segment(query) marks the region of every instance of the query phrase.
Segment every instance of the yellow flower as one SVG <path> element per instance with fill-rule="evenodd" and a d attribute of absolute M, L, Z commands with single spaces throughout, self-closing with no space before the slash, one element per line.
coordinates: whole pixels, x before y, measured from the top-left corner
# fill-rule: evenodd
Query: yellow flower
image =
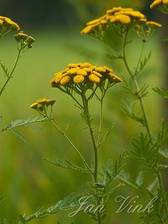
<path fill-rule="evenodd" d="M 131 24 L 136 26 L 138 24 L 143 27 L 144 24 L 148 25 L 148 23 L 146 23 L 147 20 L 144 14 L 139 11 L 135 10 L 131 8 L 115 7 L 111 9 L 106 11 L 106 14 L 94 20 L 92 20 L 86 24 L 85 28 L 81 31 L 81 34 L 95 34 L 96 31 L 96 34 L 104 35 L 102 31 L 106 31 L 109 27 L 112 27 L 109 25 L 114 25 L 118 24 L 124 26 L 128 26 Z M 151 25 L 155 26 L 155 28 L 159 27 L 159 26 L 149 23 L 149 27 L 153 26 Z M 168 1 L 168 0 L 164 0 L 167 1 Z"/>
<path fill-rule="evenodd" d="M 89 75 L 89 80 L 94 83 L 100 83 L 100 79 L 101 80 L 98 76 L 93 73 L 94 74 Z"/>
<path fill-rule="evenodd" d="M 159 28 L 163 26 L 159 23 L 152 21 L 147 21 L 146 24 L 148 26 L 155 29 L 155 28 Z"/>
<path fill-rule="evenodd" d="M 84 80 L 84 76 L 82 75 L 76 75 L 76 77 L 75 75 L 73 79 L 74 83 L 77 83 L 78 84 L 83 82 Z"/>
<path fill-rule="evenodd" d="M 104 80 L 109 80 L 109 82 L 117 83 L 122 81 L 120 78 L 116 79 L 117 76 L 114 75 L 112 69 L 109 68 L 105 66 L 95 66 L 89 63 L 78 63 L 76 64 L 70 64 L 62 71 L 64 72 L 58 72 L 54 74 L 54 78 L 51 81 L 51 86 L 57 88 L 61 87 L 65 87 L 65 91 L 67 91 L 67 88 L 78 91 L 80 87 L 81 88 L 86 90 L 89 89 L 92 85 L 87 85 L 90 84 L 97 83 L 104 85 Z M 75 85 L 78 84 L 78 86 Z"/>
<path fill-rule="evenodd" d="M 4 22 L 1 18 L 0 21 L 0 26 L 2 26 Z"/>
<path fill-rule="evenodd" d="M 106 71 L 106 68 L 101 66 L 95 66 L 94 68 L 96 72 L 103 73 L 107 72 Z"/>
<path fill-rule="evenodd" d="M 60 80 L 60 84 L 62 85 L 66 85 L 67 84 L 71 81 L 71 77 L 67 75 L 65 76 Z"/>
<path fill-rule="evenodd" d="M 69 75 L 73 75 L 77 73 L 77 68 L 72 68 L 68 70 L 67 73 Z"/>
<path fill-rule="evenodd" d="M 162 5 L 162 0 L 155 0 L 150 6 L 150 8 L 153 8 L 159 6 L 161 3 Z"/>
<path fill-rule="evenodd" d="M 92 72 L 92 74 L 93 74 L 101 78 L 102 78 L 103 75 L 99 72 L 95 71 L 95 68 Z"/>
<path fill-rule="evenodd" d="M 113 19 L 109 20 L 112 22 L 120 22 L 122 24 L 127 24 L 131 23 L 131 20 L 129 16 L 120 14 L 118 14 L 114 16 Z"/>
<path fill-rule="evenodd" d="M 76 73 L 77 75 L 86 76 L 87 76 L 87 71 L 84 69 L 78 69 Z"/>
<path fill-rule="evenodd" d="M 47 99 L 48 98 L 44 98 L 36 100 L 34 103 L 32 103 L 30 107 L 33 109 L 37 110 L 44 111 L 45 108 L 49 106 L 53 106 L 55 102 L 55 100 Z"/>
<path fill-rule="evenodd" d="M 122 82 L 122 79 L 115 75 L 111 72 L 107 75 L 109 75 L 109 80 L 110 82 L 114 82 L 119 83 L 117 82 Z"/>
<path fill-rule="evenodd" d="M 81 34 L 87 34 L 91 33 L 94 29 L 95 28 L 99 26 L 101 24 L 96 24 L 94 25 L 89 25 L 84 28 L 81 32 Z"/>
<path fill-rule="evenodd" d="M 138 19 L 142 19 L 145 18 L 144 14 L 140 13 L 142 12 L 130 10 L 126 10 L 122 12 L 123 14 L 131 16 Z"/>
<path fill-rule="evenodd" d="M 168 0 L 163 0 L 163 4 L 168 5 Z"/>
<path fill-rule="evenodd" d="M 29 48 L 31 48 L 33 43 L 34 43 L 35 39 L 31 36 L 30 36 L 23 32 L 20 32 L 16 34 L 15 37 L 16 41 L 22 43 Z"/>
<path fill-rule="evenodd" d="M 8 17 L 0 16 L 1 24 L 2 25 L 10 29 L 18 32 L 20 29 L 19 25 L 15 22 L 9 18 Z"/>
<path fill-rule="evenodd" d="M 99 24 L 100 20 L 100 17 L 99 19 L 95 19 L 88 22 L 87 25 L 90 26 L 97 24 Z"/>

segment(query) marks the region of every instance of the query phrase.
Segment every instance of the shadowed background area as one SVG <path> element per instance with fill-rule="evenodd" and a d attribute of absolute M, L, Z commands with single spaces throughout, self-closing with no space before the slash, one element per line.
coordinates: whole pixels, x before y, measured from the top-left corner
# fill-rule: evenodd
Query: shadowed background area
<path fill-rule="evenodd" d="M 0 5 L 0 14 L 12 18 L 20 25 L 24 31 L 35 37 L 36 41 L 32 49 L 25 52 L 22 56 L 16 71 L 15 76 L 10 83 L 0 101 L 0 113 L 3 119 L 0 124 L 2 129 L 12 120 L 29 118 L 38 115 L 28 107 L 35 99 L 43 97 L 48 97 L 56 99 L 55 112 L 54 112 L 57 122 L 63 127 L 78 146 L 89 161 L 91 150 L 91 144 L 86 127 L 80 116 L 80 112 L 69 98 L 61 93 L 57 90 L 51 88 L 49 82 L 55 72 L 63 69 L 67 64 L 86 61 L 100 65 L 105 64 L 113 67 L 117 74 L 126 75 L 125 71 L 120 63 L 113 61 L 107 56 L 108 48 L 99 42 L 89 37 L 81 37 L 80 30 L 86 21 L 102 14 L 107 9 L 117 5 L 134 7 L 143 10 L 149 18 L 156 19 L 166 24 L 166 18 L 157 13 L 149 11 L 149 4 L 142 1 L 116 1 L 109 0 L 105 1 L 101 0 L 96 1 L 92 0 L 58 0 L 44 1 L 1 0 Z M 82 175 L 68 170 L 64 170 L 55 167 L 48 163 L 45 159 L 66 159 L 74 162 L 80 165 L 81 163 L 78 157 L 63 137 L 58 133 L 47 123 L 42 123 L 19 129 L 17 133 L 7 132 L 0 133 L 0 188 L 3 198 L 0 202 L 0 217 L 9 219 L 11 224 L 17 218 L 19 214 L 30 214 L 37 209 L 50 206 L 71 192 L 84 190 L 89 180 L 86 175 Z M 102 165 L 105 160 L 117 158 L 123 151 L 128 150 L 126 146 L 132 136 L 136 135 L 139 130 L 140 126 L 127 117 L 122 110 L 122 106 L 126 99 L 121 88 L 114 87 L 109 93 L 105 103 L 104 120 L 104 128 L 113 129 L 101 152 L 102 158 Z M 160 40 L 163 35 L 158 33 L 153 36 L 148 44 L 146 52 L 152 49 L 152 56 L 150 61 L 143 74 L 147 76 L 146 81 L 150 84 L 150 89 L 157 86 L 161 86 L 167 79 L 165 75 L 164 60 L 166 52 L 165 47 L 160 46 Z M 146 109 L 152 129 L 155 131 L 159 126 L 162 119 L 161 115 L 166 114 L 163 109 L 161 100 L 154 92 L 150 92 L 149 96 L 145 100 L 147 104 Z M 16 43 L 12 36 L 0 40 L 0 60 L 10 67 L 11 67 L 16 54 Z M 83 215 L 76 216 L 72 220 L 64 214 L 59 214 L 34 222 L 37 223 L 52 223 L 59 220 L 62 223 L 92 223 L 90 219 Z M 112 219 L 108 219 L 108 223 L 123 223 L 123 218 L 125 223 L 135 221 L 136 217 L 124 215 L 117 216 L 115 213 Z M 130 61 L 134 62 L 139 52 L 140 46 L 139 42 L 135 41 L 130 50 Z M 98 120 L 97 104 L 94 102 L 92 106 L 95 125 Z M 134 177 L 134 170 L 131 169 L 136 164 L 130 164 L 130 169 Z M 164 28 L 164 36 L 168 28 Z M 113 207 L 111 212 L 114 212 Z"/>

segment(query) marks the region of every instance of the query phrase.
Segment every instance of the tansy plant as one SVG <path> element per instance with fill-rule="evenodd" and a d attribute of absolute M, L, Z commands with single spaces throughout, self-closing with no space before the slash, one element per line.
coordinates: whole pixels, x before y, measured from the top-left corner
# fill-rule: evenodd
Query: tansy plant
<path fill-rule="evenodd" d="M 102 41 L 109 46 L 109 52 L 112 52 L 112 57 L 119 60 L 127 72 L 122 80 L 111 68 L 104 66 L 99 66 L 88 63 L 69 64 L 65 69 L 56 73 L 51 81 L 51 87 L 56 88 L 71 98 L 81 111 L 82 116 L 86 122 L 92 143 L 94 163 L 90 164 L 63 129 L 58 126 L 57 122 L 53 116 L 53 107 L 55 100 L 45 99 L 39 99 L 32 104 L 31 108 L 35 110 L 41 115 L 43 120 L 48 120 L 65 138 L 70 144 L 79 156 L 83 165 L 80 167 L 68 161 L 60 162 L 54 162 L 55 166 L 76 170 L 82 173 L 87 173 L 90 177 L 92 181 L 89 188 L 84 192 L 80 194 L 72 194 L 47 209 L 41 209 L 29 216 L 24 215 L 20 217 L 20 224 L 26 223 L 34 219 L 42 218 L 66 209 L 71 217 L 78 214 L 79 206 L 81 211 L 87 213 L 97 224 L 106 223 L 106 215 L 111 215 L 111 220 L 113 220 L 113 213 L 108 211 L 109 200 L 116 190 L 120 187 L 120 191 L 127 186 L 130 190 L 141 196 L 141 201 L 147 200 L 150 202 L 146 208 L 142 210 L 142 205 L 135 207 L 129 207 L 128 213 L 137 213 L 140 219 L 140 223 L 161 224 L 168 224 L 168 195 L 163 182 L 163 170 L 168 168 L 166 151 L 168 131 L 167 124 L 163 123 L 162 127 L 157 134 L 152 131 L 146 112 L 145 105 L 145 98 L 148 94 L 148 85 L 142 83 L 141 74 L 151 55 L 144 56 L 144 48 L 152 34 L 155 30 L 162 27 L 158 22 L 148 20 L 144 14 L 131 8 L 116 7 L 106 11 L 105 15 L 88 22 L 81 32 L 82 35 L 89 35 Z M 124 86 L 127 98 L 131 100 L 136 107 L 127 106 L 124 110 L 128 116 L 142 126 L 138 134 L 127 147 L 129 149 L 127 153 L 123 155 L 111 166 L 100 166 L 100 158 L 99 150 L 103 140 L 102 130 L 103 114 L 103 103 L 108 91 L 115 84 L 120 88 Z M 141 47 L 138 60 L 134 61 L 134 65 L 130 67 L 130 62 L 128 59 L 129 46 L 134 40 L 135 35 L 141 43 Z M 100 119 L 100 124 L 96 132 L 93 126 L 90 103 L 95 100 L 99 103 Z M 136 165 L 136 178 L 132 179 L 125 175 L 127 163 L 133 160 Z M 150 7 L 167 5 L 167 1 L 156 1 Z M 11 129 L 26 123 L 10 124 L 7 129 Z M 118 45 L 114 44 L 115 40 L 114 37 L 118 39 Z M 147 173 L 149 180 L 144 179 Z M 118 202 L 121 202 L 121 198 L 118 198 Z"/>
<path fill-rule="evenodd" d="M 31 48 L 34 41 L 34 38 L 26 34 L 20 30 L 20 26 L 15 22 L 9 18 L 8 17 L 0 16 L 0 39 L 11 33 L 13 34 L 15 39 L 17 43 L 17 55 L 11 70 L 8 69 L 2 61 L 2 58 L 0 61 L 0 65 L 5 76 L 5 80 L 0 82 L 0 96 L 1 96 L 7 87 L 8 84 L 11 79 L 12 79 L 17 66 L 21 55 L 23 51 L 27 48 Z"/>

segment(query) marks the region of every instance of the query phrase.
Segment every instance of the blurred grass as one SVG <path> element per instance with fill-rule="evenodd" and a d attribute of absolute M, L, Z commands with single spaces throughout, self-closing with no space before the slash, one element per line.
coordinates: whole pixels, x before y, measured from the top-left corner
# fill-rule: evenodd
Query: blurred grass
<path fill-rule="evenodd" d="M 87 177 L 74 172 L 57 169 L 46 162 L 44 158 L 52 159 L 59 158 L 68 159 L 80 164 L 79 158 L 65 140 L 48 124 L 40 124 L 25 128 L 18 131 L 23 134 L 27 140 L 26 144 L 20 141 L 16 136 L 9 132 L 0 134 L 0 191 L 5 196 L 5 200 L 0 203 L 0 216 L 14 219 L 20 213 L 24 213 L 28 214 L 41 207 L 45 207 L 49 206 L 69 193 L 85 187 L 83 183 L 88 181 Z M 14 78 L 10 83 L 5 93 L 0 100 L 0 113 L 3 117 L 3 127 L 12 120 L 36 116 L 36 113 L 30 110 L 29 106 L 36 98 L 49 97 L 56 99 L 55 116 L 58 121 L 63 128 L 68 128 L 67 131 L 74 141 L 81 149 L 84 155 L 89 159 L 91 152 L 90 140 L 87 132 L 86 127 L 80 117 L 80 113 L 71 100 L 57 90 L 50 88 L 49 81 L 52 77 L 55 71 L 60 71 L 66 64 L 77 62 L 85 61 L 87 57 L 92 63 L 101 64 L 106 63 L 110 64 L 105 55 L 105 47 L 93 39 L 87 38 L 81 38 L 77 32 L 53 32 L 47 31 L 32 34 L 37 40 L 32 49 L 24 53 L 19 64 Z M 113 126 L 111 134 L 106 143 L 102 152 L 102 161 L 112 158 L 116 158 L 122 151 L 126 150 L 126 146 L 132 136 L 141 128 L 124 115 L 121 111 L 122 104 L 125 99 L 122 88 L 115 87 L 110 92 L 106 100 L 104 116 L 105 127 L 109 128 Z M 149 44 L 149 49 L 152 49 L 152 58 L 146 70 L 147 81 L 150 85 L 150 88 L 160 85 L 162 71 L 161 54 L 158 43 L 157 35 Z M 151 93 L 146 101 L 147 105 L 146 108 L 154 131 L 159 126 L 161 109 L 159 98 L 155 93 Z M 15 40 L 5 39 L 0 42 L 0 57 L 4 63 L 10 66 L 15 56 Z M 137 42 L 133 47 L 130 57 L 131 62 L 135 62 L 135 57 L 139 51 Z M 91 221 L 83 215 L 83 219 L 77 216 L 75 219 L 76 223 L 86 223 Z M 98 113 L 97 104 L 93 103 L 92 107 L 97 123 L 98 117 Z M 125 72 L 117 62 L 114 66 L 119 73 L 124 76 Z M 39 223 L 53 223 L 55 217 L 51 217 Z M 65 221 L 70 223 L 69 219 L 64 217 Z"/>

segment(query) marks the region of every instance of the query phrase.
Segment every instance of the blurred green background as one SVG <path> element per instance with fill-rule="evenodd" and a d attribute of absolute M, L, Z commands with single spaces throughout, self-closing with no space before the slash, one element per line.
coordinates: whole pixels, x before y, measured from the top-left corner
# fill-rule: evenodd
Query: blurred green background
<path fill-rule="evenodd" d="M 106 64 L 113 67 L 116 72 L 122 76 L 127 75 L 121 64 L 111 60 L 107 56 L 108 48 L 99 42 L 89 37 L 81 37 L 79 32 L 86 21 L 102 14 L 104 10 L 115 5 L 119 5 L 135 7 L 144 11 L 151 18 L 157 18 L 163 20 L 160 16 L 150 12 L 148 1 L 113 1 L 108 0 L 104 1 L 80 0 L 35 1 L 7 0 L 0 1 L 0 8 L 1 14 L 12 18 L 20 24 L 22 24 L 23 30 L 31 34 L 36 40 L 33 48 L 23 54 L 16 71 L 15 76 L 10 83 L 0 100 L 0 114 L 3 118 L 1 128 L 8 124 L 11 120 L 22 119 L 36 116 L 36 113 L 28 107 L 36 98 L 49 97 L 56 99 L 55 112 L 55 117 L 61 127 L 67 130 L 68 134 L 79 147 L 89 162 L 91 151 L 91 143 L 84 123 L 80 116 L 80 112 L 69 98 L 61 93 L 57 90 L 50 87 L 49 82 L 55 72 L 64 68 L 67 64 L 84 61 L 89 61 L 96 64 Z M 3 199 L 0 203 L 0 217 L 3 218 L 7 217 L 11 223 L 17 218 L 19 214 L 30 214 L 34 211 L 42 207 L 48 207 L 68 194 L 81 189 L 85 189 L 86 184 L 89 180 L 87 176 L 53 167 L 53 166 L 46 162 L 44 158 L 53 159 L 68 159 L 80 165 L 79 158 L 65 140 L 49 124 L 45 123 L 17 130 L 25 137 L 26 142 L 21 141 L 13 132 L 6 132 L 0 133 L 0 191 L 3 195 Z M 119 89 L 118 85 L 110 91 L 106 99 L 104 115 L 104 129 L 113 127 L 111 134 L 107 140 L 101 153 L 102 157 L 102 163 L 108 159 L 116 159 L 123 151 L 127 150 L 127 144 L 130 140 L 142 127 L 129 119 L 122 111 L 123 102 L 127 100 L 121 85 Z M 144 72 L 146 82 L 152 87 L 161 86 L 164 79 L 164 57 L 160 43 L 161 35 L 158 33 L 153 36 L 147 47 L 146 53 L 152 49 L 152 56 L 150 61 Z M 163 110 L 162 103 L 156 93 L 150 91 L 148 98 L 145 100 L 146 104 L 146 109 L 153 132 L 159 127 L 162 119 Z M 12 36 L 8 36 L 0 41 L 0 59 L 7 65 L 11 67 L 16 54 L 16 43 Z M 84 215 L 77 216 L 72 220 L 65 214 L 58 215 L 49 217 L 34 223 L 52 223 L 60 220 L 61 223 L 92 223 L 91 220 Z M 129 223 L 134 218 L 123 214 L 119 216 L 112 214 L 108 221 L 110 223 L 122 223 L 123 219 Z M 130 50 L 130 62 L 134 62 L 139 51 L 140 43 L 136 39 Z M 98 117 L 97 103 L 93 103 L 92 107 L 93 115 L 96 124 Z"/>

